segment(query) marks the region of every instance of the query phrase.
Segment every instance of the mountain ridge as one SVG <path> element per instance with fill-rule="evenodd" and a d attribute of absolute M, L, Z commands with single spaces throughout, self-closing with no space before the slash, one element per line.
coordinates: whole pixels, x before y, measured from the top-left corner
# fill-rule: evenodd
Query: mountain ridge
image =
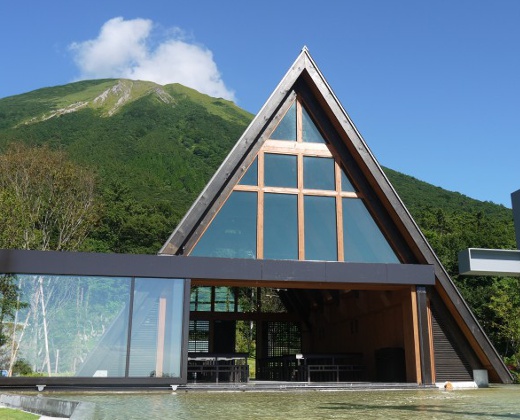
<path fill-rule="evenodd" d="M 225 99 L 211 97 L 179 84 L 159 85 L 155 83 L 125 79 L 100 79 L 83 81 L 35 90 L 27 93 L 0 99 L 0 152 L 9 142 L 20 141 L 32 145 L 47 144 L 67 151 L 73 161 L 90 167 L 99 174 L 101 190 L 124 189 L 127 198 L 149 209 L 160 209 L 170 221 L 170 233 L 227 155 L 254 116 Z M 445 190 L 388 168 L 382 168 L 413 217 L 419 220 L 432 212 L 475 214 L 479 213 L 508 224 L 512 223 L 512 211 L 502 205 L 476 200 L 459 193 Z"/>

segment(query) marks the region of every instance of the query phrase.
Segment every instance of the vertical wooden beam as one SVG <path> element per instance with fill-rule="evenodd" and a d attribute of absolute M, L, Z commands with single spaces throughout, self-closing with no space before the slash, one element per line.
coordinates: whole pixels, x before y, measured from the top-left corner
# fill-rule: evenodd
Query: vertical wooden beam
<path fill-rule="evenodd" d="M 257 206 L 257 259 L 264 259 L 264 185 L 265 187 L 264 180 L 265 167 L 264 164 L 264 152 L 260 151 L 257 156 L 257 168 L 258 176 L 257 183 L 258 187 Z"/>
<path fill-rule="evenodd" d="M 417 307 L 418 321 L 419 337 L 420 353 L 421 363 L 422 383 L 428 385 L 433 383 L 432 368 L 432 357 L 430 343 L 430 330 L 428 322 L 428 298 L 425 286 L 416 286 L 417 298 Z"/>
<path fill-rule="evenodd" d="M 409 290 L 403 297 L 403 326 L 405 345 L 406 371 L 407 382 L 411 382 L 422 383 L 421 360 L 419 340 L 418 315 L 417 310 L 417 299 L 415 286 L 410 286 Z"/>
<path fill-rule="evenodd" d="M 305 260 L 305 249 L 304 208 L 303 183 L 303 155 L 299 153 L 297 157 L 298 187 L 298 196 L 297 200 L 298 216 L 298 260 Z"/>
<path fill-rule="evenodd" d="M 436 372 L 435 365 L 433 336 L 432 315 L 430 303 L 430 301 L 428 298 L 427 311 L 428 319 L 429 339 L 429 343 L 431 359 L 431 363 L 432 381 L 434 384 L 436 381 Z"/>
<path fill-rule="evenodd" d="M 155 377 L 162 377 L 163 373 L 164 357 L 165 331 L 166 319 L 166 297 L 161 296 L 159 299 L 158 317 L 157 338 L 156 358 Z"/>
<path fill-rule="evenodd" d="M 344 261 L 344 248 L 343 215 L 342 208 L 341 185 L 341 169 L 338 163 L 334 160 L 335 177 L 336 201 L 336 213 L 337 239 L 338 261 Z"/>
<path fill-rule="evenodd" d="M 299 144 L 303 142 L 303 138 L 302 107 L 300 101 L 296 100 L 296 140 Z"/>

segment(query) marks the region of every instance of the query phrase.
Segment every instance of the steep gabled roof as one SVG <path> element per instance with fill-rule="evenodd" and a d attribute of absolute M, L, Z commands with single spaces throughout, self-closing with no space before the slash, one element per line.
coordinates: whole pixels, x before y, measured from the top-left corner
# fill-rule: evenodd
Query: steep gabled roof
<path fill-rule="evenodd" d="M 503 382 L 511 382 L 510 374 L 442 265 L 394 189 L 370 150 L 309 54 L 305 47 L 282 80 L 231 151 L 216 173 L 159 252 L 164 255 L 181 255 L 189 253 L 253 160 L 296 96 L 304 102 L 306 107 L 336 151 L 344 167 L 349 169 L 349 175 L 363 191 L 365 200 L 369 204 L 371 214 L 384 228 L 386 236 L 390 237 L 401 261 L 406 264 L 429 264 L 434 266 L 436 279 L 435 289 L 454 318 L 484 366 L 490 371 L 491 379 Z"/>

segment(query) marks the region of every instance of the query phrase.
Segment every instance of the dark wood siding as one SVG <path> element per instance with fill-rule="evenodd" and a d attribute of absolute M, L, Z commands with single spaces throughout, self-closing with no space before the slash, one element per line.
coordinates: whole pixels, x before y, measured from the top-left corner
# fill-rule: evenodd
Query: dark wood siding
<path fill-rule="evenodd" d="M 436 382 L 453 381 L 473 381 L 473 369 L 469 362 L 460 349 L 460 345 L 461 341 L 455 338 L 460 336 L 460 332 L 456 330 L 450 321 L 451 316 L 444 307 L 440 307 L 439 303 L 431 303 L 432 317 L 432 325 L 434 352 L 435 362 Z"/>

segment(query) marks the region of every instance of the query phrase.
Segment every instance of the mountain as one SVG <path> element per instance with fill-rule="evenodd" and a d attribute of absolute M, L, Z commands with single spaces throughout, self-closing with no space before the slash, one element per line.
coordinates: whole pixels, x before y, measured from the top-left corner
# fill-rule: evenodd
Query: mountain
<path fill-rule="evenodd" d="M 45 144 L 66 150 L 73 161 L 92 168 L 100 178 L 100 192 L 105 202 L 105 220 L 113 211 L 117 213 L 95 232 L 99 236 L 92 246 L 96 250 L 116 252 L 156 252 L 207 182 L 252 119 L 252 115 L 226 100 L 213 98 L 178 84 L 160 85 L 150 82 L 121 79 L 105 79 L 85 81 L 41 89 L 24 94 L 0 99 L 0 150 L 10 142 L 20 141 L 33 145 Z M 471 199 L 461 194 L 447 191 L 385 167 L 385 172 L 410 211 L 430 240 L 436 240 L 434 233 L 442 230 L 444 239 L 450 231 L 464 231 L 469 240 L 475 240 L 474 246 L 483 246 L 483 240 L 477 240 L 468 228 L 478 217 L 481 224 L 490 220 L 499 225 L 503 236 L 492 245 L 506 248 L 514 243 L 511 210 L 499 205 Z M 130 217 L 135 219 L 128 223 L 119 221 Z"/>

